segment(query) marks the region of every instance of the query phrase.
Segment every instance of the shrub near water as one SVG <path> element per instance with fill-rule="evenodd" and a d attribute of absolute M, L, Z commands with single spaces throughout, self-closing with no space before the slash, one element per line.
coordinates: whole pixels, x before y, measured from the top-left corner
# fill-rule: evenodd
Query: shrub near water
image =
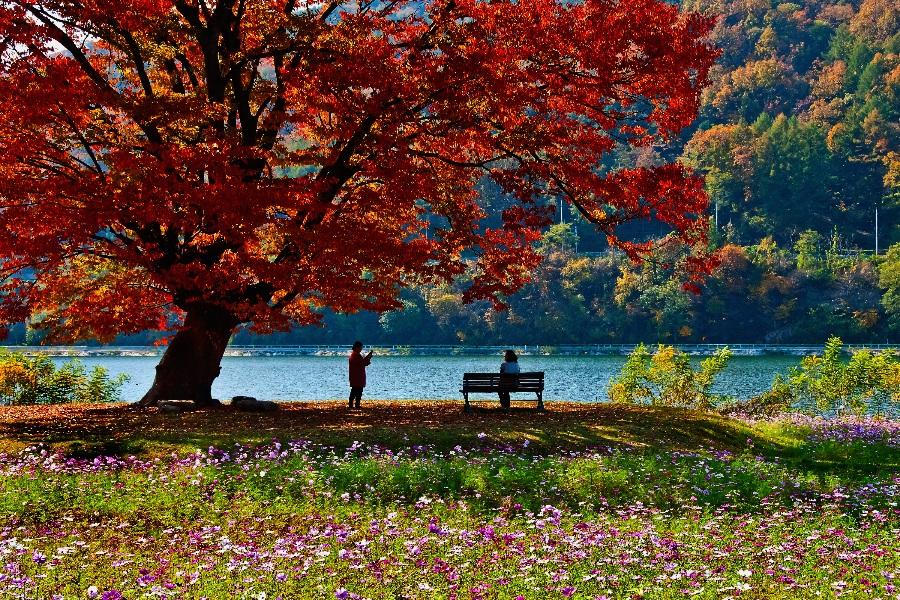
<path fill-rule="evenodd" d="M 106 368 L 96 366 L 88 372 L 83 363 L 75 358 L 57 367 L 49 356 L 28 357 L 22 353 L 0 350 L 0 405 L 60 404 L 78 402 L 113 402 L 118 400 L 121 387 L 129 377 L 123 374 L 111 379 Z"/>
<path fill-rule="evenodd" d="M 656 406 L 669 406 L 703 410 L 711 409 L 726 398 L 711 393 L 715 378 L 726 367 L 732 353 L 726 347 L 700 362 L 696 370 L 691 364 L 690 356 L 672 346 L 660 345 L 652 356 L 646 347 L 641 343 L 630 355 L 619 376 L 611 381 L 608 392 L 611 402 L 634 404 L 650 404 Z"/>
<path fill-rule="evenodd" d="M 822 412 L 840 415 L 850 413 L 859 414 L 885 412 L 892 404 L 900 404 L 900 362 L 894 352 L 887 351 L 876 354 L 866 350 L 854 352 L 848 362 L 842 359 L 843 345 L 839 338 L 835 337 L 828 340 L 823 355 L 804 357 L 798 367 L 792 369 L 788 383 L 792 400 L 804 408 L 814 408 Z"/>
<path fill-rule="evenodd" d="M 728 347 L 703 360 L 695 368 L 688 354 L 672 346 L 660 345 L 653 354 L 642 343 L 630 354 L 619 375 L 610 382 L 608 393 L 611 402 L 676 407 L 760 416 L 795 411 L 832 415 L 895 414 L 900 407 L 900 362 L 896 353 L 890 350 L 877 353 L 866 350 L 857 351 L 845 360 L 843 342 L 834 336 L 826 344 L 823 354 L 803 357 L 787 376 L 776 375 L 770 390 L 748 400 L 735 401 L 732 397 L 710 393 L 717 375 L 725 369 L 731 357 Z"/>

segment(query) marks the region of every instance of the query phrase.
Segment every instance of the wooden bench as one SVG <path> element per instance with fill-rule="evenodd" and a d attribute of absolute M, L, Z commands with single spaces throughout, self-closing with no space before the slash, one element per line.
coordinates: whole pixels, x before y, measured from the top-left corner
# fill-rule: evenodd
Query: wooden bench
<path fill-rule="evenodd" d="M 463 394 L 465 401 L 465 412 L 471 412 L 469 393 L 485 393 L 496 394 L 500 392 L 516 393 L 521 392 L 535 392 L 537 397 L 537 409 L 542 412 L 544 408 L 542 397 L 544 388 L 544 372 L 525 372 L 517 374 L 504 374 L 496 373 L 464 373 L 462 389 L 459 391 Z"/>

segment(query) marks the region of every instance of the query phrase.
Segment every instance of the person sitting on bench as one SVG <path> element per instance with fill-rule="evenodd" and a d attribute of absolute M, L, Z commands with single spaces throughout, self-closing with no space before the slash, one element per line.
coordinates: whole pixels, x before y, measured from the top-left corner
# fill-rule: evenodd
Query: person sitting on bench
<path fill-rule="evenodd" d="M 504 361 L 500 366 L 500 374 L 520 374 L 520 369 L 516 353 L 513 350 L 509 349 L 504 352 Z M 511 403 L 510 393 L 507 391 L 500 391 L 498 394 L 502 408 L 509 408 Z"/>

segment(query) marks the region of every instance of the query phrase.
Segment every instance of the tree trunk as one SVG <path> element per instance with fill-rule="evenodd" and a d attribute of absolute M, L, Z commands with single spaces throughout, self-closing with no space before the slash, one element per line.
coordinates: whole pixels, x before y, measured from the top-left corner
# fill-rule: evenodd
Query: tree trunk
<path fill-rule="evenodd" d="M 239 322 L 234 316 L 218 308 L 210 306 L 197 306 L 189 309 L 182 327 L 171 341 L 156 368 L 156 375 L 152 386 L 139 403 L 140 406 L 154 406 L 164 400 L 190 400 L 199 406 L 210 406 L 219 404 L 212 398 L 211 385 L 220 372 L 220 362 L 232 332 Z"/>

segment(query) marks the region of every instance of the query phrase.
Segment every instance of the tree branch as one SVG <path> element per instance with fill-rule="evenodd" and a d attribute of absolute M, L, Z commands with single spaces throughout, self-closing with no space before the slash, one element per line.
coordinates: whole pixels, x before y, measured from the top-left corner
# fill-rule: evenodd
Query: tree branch
<path fill-rule="evenodd" d="M 131 32 L 127 30 L 122 30 L 121 32 L 131 53 L 134 64 L 146 96 L 149 98 L 154 98 L 154 93 L 151 82 L 148 76 L 140 48 Z"/>

